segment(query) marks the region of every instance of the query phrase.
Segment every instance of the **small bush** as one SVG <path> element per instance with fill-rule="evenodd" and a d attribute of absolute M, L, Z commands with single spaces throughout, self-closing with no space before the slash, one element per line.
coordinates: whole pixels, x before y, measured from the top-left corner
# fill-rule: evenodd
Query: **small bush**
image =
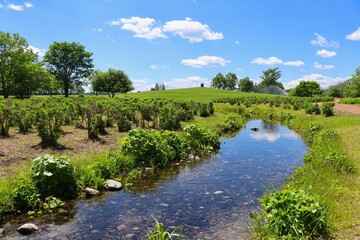
<path fill-rule="evenodd" d="M 321 112 L 319 106 L 317 104 L 307 103 L 305 107 L 305 113 L 308 114 L 312 114 L 319 115 Z"/>
<path fill-rule="evenodd" d="M 200 127 L 196 125 L 187 125 L 184 129 L 185 136 L 186 142 L 188 146 L 190 151 L 197 151 L 210 150 L 208 151 L 216 150 L 220 148 L 220 137 L 215 132 L 211 132 Z"/>
<path fill-rule="evenodd" d="M 326 209 L 313 197 L 309 195 L 303 190 L 280 190 L 261 198 L 261 205 L 264 210 L 263 214 L 255 218 L 255 231 L 258 237 L 262 239 L 329 239 L 329 222 L 328 222 Z"/>
<path fill-rule="evenodd" d="M 42 144 L 46 145 L 55 146 L 58 144 L 57 141 L 61 135 L 61 127 L 64 121 L 64 114 L 60 108 L 53 108 L 45 109 L 41 107 L 39 107 L 36 112 L 35 123 L 35 124 L 36 125 L 40 138 L 41 136 Z"/>
<path fill-rule="evenodd" d="M 77 186 L 75 178 L 75 174 L 73 166 L 69 162 L 69 160 L 63 157 L 56 158 L 48 154 L 40 156 L 34 160 L 31 168 L 32 174 L 32 179 L 42 198 L 49 196 L 53 196 L 66 199 L 72 198 L 76 196 L 77 192 Z"/>
<path fill-rule="evenodd" d="M 322 108 L 321 106 L 322 113 L 325 117 L 329 117 L 334 115 L 333 108 L 333 104 L 331 103 L 323 103 Z"/>
<path fill-rule="evenodd" d="M 20 179 L 15 182 L 15 183 L 13 187 L 13 194 L 14 208 L 19 211 L 24 212 L 30 209 L 35 209 L 40 203 L 40 195 L 37 190 L 34 184 L 28 179 Z"/>

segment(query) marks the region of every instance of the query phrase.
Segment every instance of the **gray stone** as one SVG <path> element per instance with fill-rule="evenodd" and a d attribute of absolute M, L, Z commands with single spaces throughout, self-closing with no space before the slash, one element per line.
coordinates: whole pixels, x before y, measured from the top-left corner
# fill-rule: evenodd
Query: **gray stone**
<path fill-rule="evenodd" d="M 196 156 L 195 159 L 197 161 L 201 160 L 200 159 L 200 157 Z"/>
<path fill-rule="evenodd" d="M 0 237 L 3 237 L 5 233 L 5 230 L 4 229 L 0 229 Z"/>
<path fill-rule="evenodd" d="M 86 189 L 84 190 L 87 197 L 91 197 L 99 194 L 100 192 L 98 190 L 87 187 L 88 188 L 84 188 Z"/>
<path fill-rule="evenodd" d="M 120 182 L 113 180 L 107 180 L 107 189 L 110 191 L 118 191 L 122 189 L 122 184 Z"/>
<path fill-rule="evenodd" d="M 195 158 L 196 157 L 192 154 L 189 154 L 188 157 L 190 160 L 194 160 Z"/>
<path fill-rule="evenodd" d="M 18 232 L 23 235 L 27 235 L 31 234 L 31 233 L 39 230 L 39 229 L 35 224 L 29 223 L 25 223 L 27 224 L 24 224 L 17 229 Z"/>

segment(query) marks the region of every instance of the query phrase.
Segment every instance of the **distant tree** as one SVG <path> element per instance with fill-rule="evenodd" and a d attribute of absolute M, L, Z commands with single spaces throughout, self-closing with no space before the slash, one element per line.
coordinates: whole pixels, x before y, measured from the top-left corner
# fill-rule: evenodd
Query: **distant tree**
<path fill-rule="evenodd" d="M 108 93 L 109 97 L 114 97 L 116 93 L 125 93 L 130 91 L 134 89 L 132 83 L 132 82 L 129 78 L 123 71 L 114 69 L 110 69 L 106 72 L 97 71 L 91 76 L 92 88 L 93 90 L 97 92 L 104 92 Z"/>
<path fill-rule="evenodd" d="M 92 53 L 85 51 L 85 47 L 79 43 L 74 42 L 70 43 L 66 42 L 54 42 L 49 48 L 44 57 L 44 61 L 48 70 L 59 80 L 63 89 L 65 97 L 68 97 L 69 93 L 69 89 L 75 88 L 77 86 L 81 86 L 85 78 L 89 77 L 93 67 Z"/>
<path fill-rule="evenodd" d="M 327 96 L 334 97 L 339 97 L 337 98 L 343 97 L 343 89 L 342 91 L 341 87 L 337 86 L 331 86 L 325 91 L 325 95 Z"/>
<path fill-rule="evenodd" d="M 360 97 L 360 67 L 358 67 L 355 72 L 355 73 L 348 81 L 348 86 L 346 86 L 344 92 L 345 90 L 345 96 L 348 97 Z"/>
<path fill-rule="evenodd" d="M 219 72 L 212 80 L 211 86 L 215 88 L 222 89 L 231 90 L 235 90 L 238 82 L 237 75 L 233 73 L 230 72 L 225 76 Z"/>
<path fill-rule="evenodd" d="M 293 93 L 295 96 L 306 97 L 311 97 L 316 95 L 320 95 L 322 94 L 322 90 L 317 82 L 313 81 L 300 81 L 299 85 L 296 86 L 293 92 Z"/>
<path fill-rule="evenodd" d="M 226 84 L 225 89 L 230 90 L 235 90 L 238 83 L 238 79 L 236 74 L 230 72 L 225 76 L 226 80 Z"/>
<path fill-rule="evenodd" d="M 281 76 L 281 71 L 278 70 L 278 68 L 272 68 L 265 71 L 263 71 L 263 75 L 261 77 L 262 81 L 259 85 L 260 88 L 265 88 L 271 86 L 276 86 L 282 89 L 284 89 L 284 87 L 282 83 L 278 82 Z"/>
<path fill-rule="evenodd" d="M 251 81 L 249 77 L 245 77 L 245 78 L 239 80 L 239 85 L 238 83 L 239 91 L 244 92 L 253 92 L 254 90 L 254 85 L 253 81 Z"/>
<path fill-rule="evenodd" d="M 52 78 L 51 74 L 47 70 L 42 67 L 40 63 L 32 63 L 28 64 L 24 64 L 17 72 L 15 76 L 14 81 L 13 87 L 11 93 L 17 97 L 22 99 L 25 98 L 29 98 L 34 92 L 38 92 L 43 90 L 48 85 Z"/>
<path fill-rule="evenodd" d="M 32 68 L 33 64 L 36 64 L 37 60 L 37 55 L 30 50 L 29 51 L 29 46 L 26 40 L 18 34 L 16 33 L 12 35 L 10 33 L 0 32 L 0 88 L 4 98 L 8 98 L 12 91 L 14 87 L 16 81 L 23 80 L 25 76 L 31 74 L 27 71 Z M 26 84 L 21 86 L 26 87 Z M 18 85 L 20 84 L 18 81 Z"/>
<path fill-rule="evenodd" d="M 226 87 L 226 79 L 223 74 L 219 73 L 212 79 L 211 85 L 212 87 L 220 89 L 225 89 Z"/>

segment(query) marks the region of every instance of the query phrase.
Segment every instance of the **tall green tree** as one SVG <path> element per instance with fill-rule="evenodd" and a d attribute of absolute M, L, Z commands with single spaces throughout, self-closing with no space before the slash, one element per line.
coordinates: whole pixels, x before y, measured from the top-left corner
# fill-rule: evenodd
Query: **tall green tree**
<path fill-rule="evenodd" d="M 346 87 L 344 91 L 345 91 L 345 95 L 348 97 L 360 97 L 360 67 L 358 67 L 355 72 L 355 73 L 348 81 L 349 84 Z"/>
<path fill-rule="evenodd" d="M 211 85 L 212 87 L 220 89 L 226 89 L 226 79 L 224 75 L 220 73 L 218 73 L 212 80 Z"/>
<path fill-rule="evenodd" d="M 297 85 L 293 91 L 293 93 L 295 96 L 306 97 L 312 97 L 316 95 L 321 95 L 323 91 L 322 90 L 320 87 L 320 85 L 315 81 L 300 81 L 299 85 Z"/>
<path fill-rule="evenodd" d="M 250 80 L 249 76 L 244 78 L 239 80 L 238 88 L 239 86 L 239 91 L 244 92 L 253 92 L 254 90 L 254 82 Z"/>
<path fill-rule="evenodd" d="M 276 86 L 282 89 L 284 89 L 284 87 L 282 83 L 278 82 L 281 76 L 281 71 L 278 70 L 278 68 L 272 68 L 265 71 L 263 71 L 263 75 L 261 76 L 262 82 L 259 84 L 261 88 L 265 88 L 271 86 Z"/>
<path fill-rule="evenodd" d="M 48 70 L 59 80 L 64 91 L 65 98 L 69 96 L 69 89 L 73 89 L 77 86 L 80 86 L 84 84 L 84 79 L 90 76 L 92 69 L 94 66 L 93 64 L 92 53 L 85 51 L 85 47 L 79 43 L 74 42 L 70 43 L 66 42 L 54 42 L 49 48 L 44 57 L 44 61 Z"/>
<path fill-rule="evenodd" d="M 230 90 L 235 90 L 237 86 L 238 82 L 238 80 L 237 75 L 231 72 L 230 72 L 225 76 L 226 80 L 226 84 L 225 89 Z"/>
<path fill-rule="evenodd" d="M 116 93 L 125 93 L 130 91 L 134 89 L 132 83 L 132 82 L 129 78 L 124 72 L 124 71 L 113 69 L 109 69 L 107 72 L 95 71 L 91 78 L 92 85 L 92 89 L 97 92 L 104 92 L 108 93 L 109 97 L 114 97 Z"/>
<path fill-rule="evenodd" d="M 11 93 L 16 81 L 21 76 L 25 76 L 30 68 L 31 65 L 36 63 L 37 59 L 37 55 L 32 52 L 29 48 L 27 41 L 17 33 L 12 34 L 4 32 L 0 32 L 0 89 L 4 97 L 4 98 L 8 98 Z M 22 86 L 26 88 L 26 85 Z"/>

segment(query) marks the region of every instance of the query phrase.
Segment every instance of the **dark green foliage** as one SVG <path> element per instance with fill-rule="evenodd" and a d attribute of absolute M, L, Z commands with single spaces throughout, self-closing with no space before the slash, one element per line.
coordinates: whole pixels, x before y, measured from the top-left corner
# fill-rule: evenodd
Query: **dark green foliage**
<path fill-rule="evenodd" d="M 12 123 L 13 114 L 12 109 L 12 102 L 9 101 L 9 102 L 2 104 L 0 102 L 0 136 L 6 137 L 9 135 L 9 131 Z"/>
<path fill-rule="evenodd" d="M 229 72 L 225 77 L 223 74 L 219 73 L 212 79 L 211 86 L 215 88 L 221 89 L 234 90 L 236 89 L 238 79 L 237 78 L 236 74 Z"/>
<path fill-rule="evenodd" d="M 305 113 L 308 114 L 313 114 L 317 115 L 321 113 L 319 106 L 317 104 L 307 103 L 305 107 Z"/>
<path fill-rule="evenodd" d="M 220 136 L 215 133 L 199 127 L 200 126 L 194 125 L 188 125 L 184 128 L 185 138 L 186 143 L 188 146 L 190 151 L 194 152 L 195 151 L 200 151 L 209 150 L 211 151 L 216 150 L 220 148 Z"/>
<path fill-rule="evenodd" d="M 284 239 L 330 239 L 330 228 L 327 217 L 327 213 L 325 207 L 312 196 L 308 194 L 303 190 L 280 190 L 282 191 L 277 191 L 264 197 L 260 200 L 264 211 L 263 215 L 258 216 L 255 220 L 255 231 L 257 236 L 261 239 L 265 238 Z"/>
<path fill-rule="evenodd" d="M 95 71 L 91 79 L 93 91 L 100 92 L 106 92 L 109 96 L 110 97 L 114 97 L 116 93 L 126 93 L 134 89 L 132 85 L 132 83 L 128 76 L 124 73 L 124 71 L 114 69 L 110 69 L 106 72 Z"/>
<path fill-rule="evenodd" d="M 232 113 L 231 115 L 227 116 L 223 124 L 218 124 L 217 127 L 218 127 L 220 132 L 223 134 L 231 132 L 238 131 L 242 126 L 239 122 L 237 118 L 240 118 Z"/>
<path fill-rule="evenodd" d="M 41 136 L 42 144 L 44 145 L 51 146 L 55 146 L 58 144 L 57 141 L 61 135 L 61 126 L 63 125 L 64 119 L 64 114 L 62 110 L 62 109 L 54 107 L 52 108 L 45 108 L 40 106 L 36 111 L 35 122 L 40 138 Z"/>
<path fill-rule="evenodd" d="M 160 109 L 159 120 L 159 125 L 160 129 L 167 130 L 177 130 L 179 129 L 181 125 L 180 124 L 183 113 L 183 110 L 175 107 L 174 105 L 170 104 L 166 104 Z"/>
<path fill-rule="evenodd" d="M 159 133 L 154 132 L 150 132 L 142 130 L 131 130 L 128 134 L 128 138 L 124 139 L 121 145 L 121 149 L 124 155 L 131 157 L 134 161 L 135 167 L 140 166 L 142 167 L 156 165 L 164 165 L 170 160 L 172 160 L 173 155 L 171 147 L 167 145 L 165 140 L 161 138 Z"/>
<path fill-rule="evenodd" d="M 15 183 L 12 190 L 13 192 L 13 196 L 14 208 L 22 212 L 24 212 L 30 209 L 35 209 L 40 203 L 40 195 L 34 184 L 28 179 L 20 179 L 15 182 Z"/>
<path fill-rule="evenodd" d="M 84 78 L 89 77 L 92 70 L 93 64 L 92 53 L 85 51 L 85 47 L 79 43 L 74 42 L 70 43 L 66 42 L 54 42 L 49 48 L 44 57 L 44 61 L 48 70 L 59 80 L 62 88 L 63 88 L 65 97 L 68 97 L 69 93 L 69 89 L 73 89 L 76 87 L 81 85 Z"/>
<path fill-rule="evenodd" d="M 48 196 L 53 196 L 58 197 L 62 199 L 71 199 L 77 195 L 77 185 L 75 177 L 75 172 L 73 167 L 70 163 L 69 160 L 63 157 L 56 158 L 50 155 L 46 154 L 33 160 L 33 163 L 31 168 L 32 174 L 32 180 L 41 195 L 43 199 Z"/>
<path fill-rule="evenodd" d="M 31 128 L 35 117 L 32 111 L 26 108 L 22 107 L 16 107 L 16 110 L 14 110 L 14 122 L 19 129 L 19 132 L 24 134 L 29 132 L 29 131 Z"/>
<path fill-rule="evenodd" d="M 253 92 L 255 88 L 254 89 L 254 85 L 253 81 L 251 81 L 249 77 L 245 77 L 245 78 L 239 80 L 238 87 L 239 87 L 239 91 L 244 92 Z"/>
<path fill-rule="evenodd" d="M 334 115 L 333 108 L 333 103 L 323 103 L 321 107 L 322 114 L 326 117 L 329 117 Z"/>
<path fill-rule="evenodd" d="M 295 87 L 293 93 L 295 96 L 304 97 L 311 97 L 322 94 L 322 91 L 319 84 L 317 82 L 313 81 L 300 81 L 299 85 Z"/>

